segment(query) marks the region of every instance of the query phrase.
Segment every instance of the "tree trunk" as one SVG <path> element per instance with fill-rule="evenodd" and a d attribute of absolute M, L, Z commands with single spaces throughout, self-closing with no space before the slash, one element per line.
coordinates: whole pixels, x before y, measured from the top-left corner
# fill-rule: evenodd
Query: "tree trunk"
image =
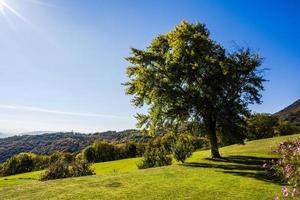
<path fill-rule="evenodd" d="M 210 141 L 211 147 L 211 157 L 214 158 L 221 158 L 218 147 L 217 137 L 216 128 L 216 121 L 212 119 L 209 119 L 209 121 L 207 125 L 207 129 Z"/>

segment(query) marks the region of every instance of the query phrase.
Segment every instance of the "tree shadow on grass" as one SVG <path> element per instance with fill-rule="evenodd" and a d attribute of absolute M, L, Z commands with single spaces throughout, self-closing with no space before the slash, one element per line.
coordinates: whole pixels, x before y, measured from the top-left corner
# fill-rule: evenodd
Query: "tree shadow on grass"
<path fill-rule="evenodd" d="M 187 162 L 181 165 L 183 166 L 192 167 L 209 168 L 222 169 L 218 171 L 228 174 L 253 178 L 260 180 L 277 184 L 281 184 L 280 180 L 269 172 L 262 166 L 265 162 L 269 162 L 273 159 L 276 159 L 274 158 L 264 158 L 252 156 L 228 156 L 217 160 L 208 158 L 206 160 L 212 161 L 210 163 L 192 162 Z"/>

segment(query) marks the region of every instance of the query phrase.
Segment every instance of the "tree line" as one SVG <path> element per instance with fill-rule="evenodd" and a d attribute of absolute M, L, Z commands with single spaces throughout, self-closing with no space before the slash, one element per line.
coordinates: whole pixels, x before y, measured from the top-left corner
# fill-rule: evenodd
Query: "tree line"
<path fill-rule="evenodd" d="M 191 125 L 186 125 L 179 128 L 181 132 L 180 134 L 173 131 L 161 131 L 160 136 L 154 137 L 147 142 L 137 142 L 115 143 L 99 140 L 88 146 L 78 153 L 56 152 L 50 155 L 39 155 L 32 153 L 21 153 L 12 157 L 0 165 L 0 175 L 4 176 L 33 171 L 41 170 L 49 168 L 56 171 L 61 170 L 65 170 L 70 168 L 77 169 L 80 165 L 83 171 L 91 163 L 110 161 L 128 158 L 143 157 L 143 159 L 137 164 L 139 168 L 147 168 L 172 164 L 172 158 L 183 163 L 196 149 L 205 149 L 210 148 L 209 138 L 199 136 L 199 131 L 201 131 L 201 127 L 196 128 Z M 279 116 L 265 113 L 256 113 L 245 119 L 246 123 L 242 131 L 244 137 L 248 140 L 267 138 L 277 136 L 294 134 L 298 131 L 289 122 L 280 120 Z M 227 145 L 222 139 L 221 134 L 217 134 L 217 141 L 223 146 Z M 60 176 L 66 177 L 69 172 L 67 172 Z M 59 169 L 55 165 L 62 165 Z M 68 165 L 74 165 L 72 168 Z"/>

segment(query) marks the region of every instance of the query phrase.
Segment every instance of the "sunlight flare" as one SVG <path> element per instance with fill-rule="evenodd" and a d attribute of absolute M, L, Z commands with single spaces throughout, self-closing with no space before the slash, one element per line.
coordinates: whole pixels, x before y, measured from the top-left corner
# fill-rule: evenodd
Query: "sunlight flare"
<path fill-rule="evenodd" d="M 4 0 L 0 0 L 0 11 L 3 15 L 6 11 L 8 11 L 20 19 L 26 23 L 31 24 L 28 20 L 15 9 Z"/>

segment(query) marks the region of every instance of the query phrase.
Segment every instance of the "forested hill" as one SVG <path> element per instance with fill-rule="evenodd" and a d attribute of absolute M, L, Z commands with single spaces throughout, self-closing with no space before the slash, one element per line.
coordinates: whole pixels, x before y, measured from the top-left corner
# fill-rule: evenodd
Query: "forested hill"
<path fill-rule="evenodd" d="M 276 114 L 280 115 L 283 119 L 287 120 L 291 123 L 299 128 L 300 128 L 300 99 L 299 99 L 293 103 L 277 113 Z"/>
<path fill-rule="evenodd" d="M 23 152 L 30 152 L 38 154 L 50 154 L 56 151 L 73 152 L 77 152 L 95 141 L 95 140 L 100 139 L 106 140 L 112 142 L 140 141 L 146 141 L 148 137 L 141 135 L 140 131 L 134 130 L 119 131 L 121 132 L 112 131 L 90 134 L 75 133 L 71 132 L 67 133 L 63 132 L 53 133 L 49 133 L 38 135 L 28 135 L 16 136 L 5 138 L 0 139 L 0 163 L 4 161 L 14 155 Z"/>

